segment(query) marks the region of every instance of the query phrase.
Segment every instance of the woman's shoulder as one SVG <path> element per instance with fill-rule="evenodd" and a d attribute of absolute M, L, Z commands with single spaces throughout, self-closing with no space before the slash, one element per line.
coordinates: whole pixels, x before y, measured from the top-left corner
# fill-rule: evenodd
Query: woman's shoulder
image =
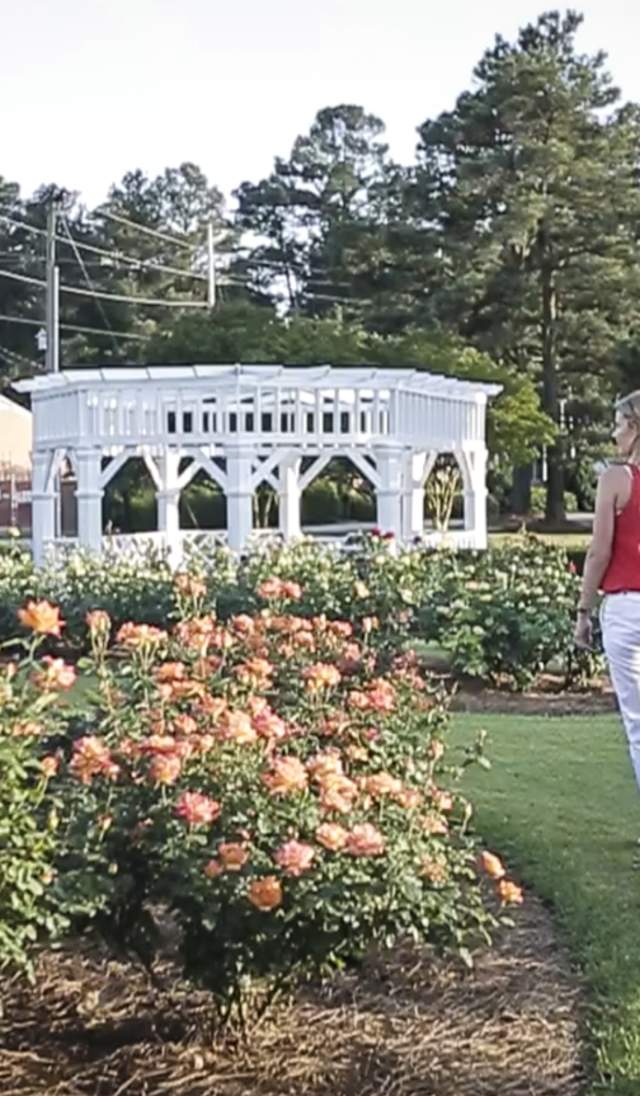
<path fill-rule="evenodd" d="M 600 473 L 599 478 L 599 482 L 605 485 L 614 485 L 622 483 L 627 483 L 634 478 L 634 466 L 621 461 L 619 462 L 610 462 Z M 635 470 L 636 474 L 640 472 L 636 465 Z"/>

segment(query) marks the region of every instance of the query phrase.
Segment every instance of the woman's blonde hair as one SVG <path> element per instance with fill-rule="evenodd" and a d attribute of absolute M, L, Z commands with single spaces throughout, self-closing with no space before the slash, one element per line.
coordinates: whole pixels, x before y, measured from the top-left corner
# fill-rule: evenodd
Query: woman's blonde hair
<path fill-rule="evenodd" d="M 637 436 L 631 455 L 635 460 L 640 460 L 640 389 L 616 401 L 615 406 L 615 411 L 629 422 L 636 431 Z"/>

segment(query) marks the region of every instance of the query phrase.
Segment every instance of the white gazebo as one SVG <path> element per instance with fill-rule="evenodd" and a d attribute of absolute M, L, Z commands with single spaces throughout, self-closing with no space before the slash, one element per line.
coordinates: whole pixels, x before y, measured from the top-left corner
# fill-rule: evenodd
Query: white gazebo
<path fill-rule="evenodd" d="M 15 383 L 18 391 L 30 393 L 33 416 L 33 554 L 39 564 L 50 545 L 59 545 L 58 512 L 59 471 L 67 460 L 77 475 L 78 546 L 100 553 L 103 546 L 102 498 L 105 487 L 130 458 L 143 458 L 155 485 L 158 505 L 158 531 L 155 537 L 178 562 L 184 537 L 179 524 L 179 495 L 201 468 L 219 485 L 227 500 L 227 544 L 235 551 L 244 550 L 252 534 L 254 490 L 263 482 L 269 483 L 279 495 L 279 529 L 285 541 L 300 536 L 300 494 L 335 456 L 346 457 L 371 482 L 377 498 L 377 524 L 406 544 L 423 535 L 423 495 L 425 483 L 438 453 L 452 452 L 460 467 L 464 488 L 464 529 L 451 537 L 460 547 L 486 547 L 486 465 L 485 418 L 487 399 L 499 393 L 500 387 L 410 369 L 361 367 L 199 366 L 75 368 Z"/>

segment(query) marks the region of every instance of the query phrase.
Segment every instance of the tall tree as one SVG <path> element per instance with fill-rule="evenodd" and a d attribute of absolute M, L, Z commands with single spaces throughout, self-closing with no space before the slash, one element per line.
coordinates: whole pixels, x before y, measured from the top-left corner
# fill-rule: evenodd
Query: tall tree
<path fill-rule="evenodd" d="M 576 51 L 575 37 L 582 20 L 576 13 L 548 12 L 522 30 L 513 45 L 499 38 L 475 69 L 476 88 L 459 96 L 455 109 L 421 125 L 414 207 L 418 225 L 435 225 L 440 236 L 441 260 L 434 306 L 439 319 L 456 324 L 463 335 L 502 361 L 539 379 L 544 409 L 560 428 L 566 400 L 585 400 L 616 384 L 611 361 L 617 343 L 637 313 L 638 270 L 637 227 L 640 215 L 637 160 L 640 119 L 636 107 L 619 106 L 619 94 L 606 71 L 604 54 L 587 57 Z M 562 519 L 565 440 L 560 434 L 548 452 L 547 518 Z"/>
<path fill-rule="evenodd" d="M 259 243 L 243 261 L 243 270 L 251 276 L 257 300 L 273 295 L 283 301 L 287 307 L 311 315 L 329 314 L 340 303 L 348 316 L 363 316 L 386 273 L 388 245 L 385 239 L 389 216 L 403 180 L 404 171 L 389 159 L 382 121 L 361 107 L 347 104 L 320 110 L 308 134 L 298 137 L 288 159 L 276 158 L 273 174 L 257 184 L 243 183 L 237 192 L 239 227 L 257 236 Z"/>

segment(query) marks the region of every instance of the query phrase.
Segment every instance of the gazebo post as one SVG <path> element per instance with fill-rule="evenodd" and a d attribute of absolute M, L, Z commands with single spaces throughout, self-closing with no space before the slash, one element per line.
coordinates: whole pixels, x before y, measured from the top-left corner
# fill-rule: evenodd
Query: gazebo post
<path fill-rule="evenodd" d="M 77 477 L 78 539 L 79 546 L 95 553 L 100 553 L 102 549 L 102 503 L 103 491 L 101 485 L 101 449 L 97 447 L 83 447 L 75 450 L 73 457 L 76 468 Z"/>
<path fill-rule="evenodd" d="M 487 502 L 486 477 L 487 453 L 485 444 L 478 443 L 471 447 L 465 447 L 455 453 L 462 472 L 464 484 L 464 527 L 473 548 L 485 549 L 488 543 L 486 506 Z"/>
<path fill-rule="evenodd" d="M 301 492 L 299 484 L 299 475 L 301 462 L 299 454 L 287 456 L 279 465 L 279 479 L 280 483 L 279 500 L 279 527 L 285 542 L 301 537 Z"/>
<path fill-rule="evenodd" d="M 246 547 L 253 529 L 253 509 L 252 466 L 254 458 L 254 450 L 244 447 L 226 445 L 225 450 L 227 483 L 225 491 L 227 498 L 227 537 L 228 547 L 234 551 L 243 551 Z"/>
<path fill-rule="evenodd" d="M 399 448 L 376 447 L 374 452 L 380 485 L 376 487 L 377 513 L 377 523 L 383 533 L 393 533 L 396 539 L 400 540 L 402 536 L 402 498 L 403 476 L 403 451 Z"/>
<path fill-rule="evenodd" d="M 180 500 L 179 475 L 180 452 L 167 446 L 159 462 L 162 487 L 156 491 L 157 507 L 158 530 L 164 534 L 164 545 L 167 551 L 169 562 L 173 565 L 178 565 L 181 555 L 179 506 Z"/>
<path fill-rule="evenodd" d="M 36 566 L 41 566 L 45 560 L 47 544 L 55 539 L 55 520 L 56 492 L 48 483 L 50 466 L 55 454 L 47 450 L 35 450 L 32 455 L 32 549 L 33 559 Z"/>

